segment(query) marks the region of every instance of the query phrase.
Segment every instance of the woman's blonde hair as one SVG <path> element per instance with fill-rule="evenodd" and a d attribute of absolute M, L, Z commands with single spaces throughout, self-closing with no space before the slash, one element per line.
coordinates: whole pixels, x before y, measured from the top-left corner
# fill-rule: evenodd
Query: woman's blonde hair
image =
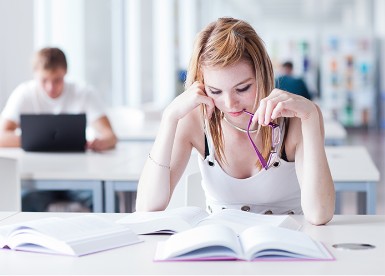
<path fill-rule="evenodd" d="M 211 23 L 198 34 L 195 43 L 187 74 L 185 86 L 186 88 L 190 86 L 196 81 L 204 82 L 202 70 L 203 67 L 224 67 L 232 65 L 242 60 L 250 63 L 254 69 L 257 86 L 257 94 L 254 105 L 254 112 L 260 100 L 268 96 L 274 87 L 274 77 L 273 68 L 263 42 L 251 25 L 244 21 L 232 18 L 220 18 Z M 216 153 L 220 162 L 225 161 L 224 150 L 224 143 L 222 133 L 221 121 L 223 118 L 223 113 L 216 107 L 209 123 L 209 127 L 212 135 Z M 262 127 L 260 134 L 262 137 L 263 148 L 261 152 L 265 159 L 268 158 L 271 148 L 271 132 L 269 127 Z M 261 164 L 257 161 L 257 166 L 261 169 Z M 202 107 L 203 116 L 205 116 L 205 109 Z"/>

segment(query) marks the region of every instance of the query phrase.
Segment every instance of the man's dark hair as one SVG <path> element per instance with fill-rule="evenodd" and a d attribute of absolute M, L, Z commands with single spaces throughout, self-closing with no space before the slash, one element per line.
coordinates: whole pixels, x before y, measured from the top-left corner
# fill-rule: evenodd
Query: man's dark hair
<path fill-rule="evenodd" d="M 293 68 L 293 63 L 291 61 L 287 61 L 283 63 L 282 66 L 284 67 L 292 70 Z"/>
<path fill-rule="evenodd" d="M 63 68 L 63 69 L 67 70 L 67 61 L 64 53 L 61 49 L 57 48 L 45 47 L 47 48 L 43 48 L 37 52 L 34 58 L 33 63 L 34 70 L 40 69 L 53 71 L 59 68 Z"/>

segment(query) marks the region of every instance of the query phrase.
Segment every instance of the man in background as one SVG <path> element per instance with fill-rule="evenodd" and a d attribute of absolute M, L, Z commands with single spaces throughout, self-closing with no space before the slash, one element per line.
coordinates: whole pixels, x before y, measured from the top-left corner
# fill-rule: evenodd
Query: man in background
<path fill-rule="evenodd" d="M 35 54 L 33 63 L 34 79 L 21 84 L 12 92 L 1 114 L 0 121 L 0 147 L 21 147 L 21 138 L 16 131 L 20 126 L 20 114 L 39 114 L 43 113 L 50 114 L 68 113 L 73 114 L 85 113 L 90 126 L 95 131 L 95 139 L 87 142 L 86 148 L 95 151 L 101 151 L 113 148 L 115 147 L 117 140 L 110 123 L 104 111 L 104 108 L 101 102 L 97 97 L 94 90 L 89 87 L 69 82 L 64 79 L 67 73 L 67 61 L 64 52 L 58 48 L 52 48 L 48 47 L 40 50 Z M 87 206 L 76 204 L 80 202 L 75 193 L 71 192 L 53 191 L 55 192 L 35 192 L 27 193 L 23 198 L 23 211 L 43 211 L 47 210 L 58 211 L 66 211 L 61 209 L 66 208 L 70 211 L 84 211 Z"/>
<path fill-rule="evenodd" d="M 310 100 L 312 99 L 312 98 L 305 83 L 302 78 L 295 77 L 293 74 L 293 63 L 289 61 L 286 62 L 281 65 L 281 75 L 277 78 L 276 79 L 275 84 L 276 88 L 290 92 L 304 97 Z"/>

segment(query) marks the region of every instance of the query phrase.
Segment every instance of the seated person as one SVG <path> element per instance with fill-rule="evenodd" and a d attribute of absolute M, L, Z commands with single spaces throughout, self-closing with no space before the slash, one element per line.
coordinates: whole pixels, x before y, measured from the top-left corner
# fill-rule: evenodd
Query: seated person
<path fill-rule="evenodd" d="M 68 113 L 85 113 L 88 121 L 95 133 L 95 139 L 87 142 L 87 149 L 98 151 L 110 149 L 115 147 L 117 140 L 107 116 L 105 115 L 103 106 L 95 93 L 91 88 L 66 81 L 65 76 L 67 72 L 67 63 L 65 55 L 63 51 L 57 48 L 44 48 L 36 53 L 33 64 L 34 74 L 35 78 L 19 85 L 11 94 L 1 114 L 0 121 L 0 147 L 19 147 L 21 144 L 21 137 L 15 132 L 19 128 L 20 120 L 20 115 L 26 113 L 34 114 L 45 113 L 51 114 Z M 64 195 L 56 192 L 51 194 L 60 199 L 64 199 L 69 202 L 74 196 Z M 50 203 L 49 196 L 45 193 L 45 197 L 46 204 L 42 208 L 48 209 Z M 27 207 L 23 205 L 23 211 L 28 211 Z M 28 192 L 22 201 L 28 196 Z M 34 211 L 44 211 L 38 210 L 34 209 Z M 31 201 L 26 199 L 27 202 Z"/>
<path fill-rule="evenodd" d="M 293 63 L 289 61 L 282 64 L 282 74 L 276 79 L 275 84 L 276 88 L 302 96 L 310 100 L 312 99 L 307 87 L 306 84 L 302 78 L 295 77 L 293 74 Z"/>
<path fill-rule="evenodd" d="M 263 214 L 303 214 L 307 221 L 315 225 L 325 224 L 333 218 L 335 197 L 334 185 L 325 152 L 322 114 L 317 106 L 311 101 L 295 94 L 274 88 L 274 76 L 271 62 L 262 40 L 250 24 L 241 20 L 225 17 L 210 23 L 197 35 L 187 74 L 185 91 L 176 97 L 164 110 L 158 134 L 146 161 L 138 184 L 136 204 L 136 211 L 159 211 L 167 208 L 173 193 L 187 166 L 193 149 L 198 153 L 197 161 L 202 178 L 201 185 L 204 191 L 207 210 L 212 213 L 227 208 Z"/>

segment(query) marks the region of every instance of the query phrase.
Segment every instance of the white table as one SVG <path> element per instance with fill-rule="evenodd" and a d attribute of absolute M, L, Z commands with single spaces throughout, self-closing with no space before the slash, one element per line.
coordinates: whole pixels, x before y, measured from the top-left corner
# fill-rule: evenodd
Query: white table
<path fill-rule="evenodd" d="M 332 176 L 335 186 L 337 200 L 336 201 L 336 213 L 340 213 L 340 209 L 341 202 L 340 193 L 345 191 L 360 192 L 365 192 L 365 198 L 359 200 L 358 212 L 365 214 L 376 214 L 376 187 L 380 177 L 379 172 L 368 152 L 366 148 L 362 146 L 327 146 L 325 148 Z M 105 204 L 107 212 L 115 212 L 115 192 L 119 191 L 134 192 L 137 190 L 137 183 L 139 179 L 141 171 L 150 149 L 150 145 L 138 145 L 138 155 L 133 161 L 129 161 L 129 163 L 118 166 L 111 170 L 111 179 L 106 179 L 105 186 Z M 196 163 L 196 153 L 191 155 L 187 173 L 192 173 L 198 170 Z M 178 186 L 183 185 L 182 181 Z M 364 201 L 364 206 L 360 203 Z"/>
<path fill-rule="evenodd" d="M 343 125 L 339 122 L 333 119 L 326 119 L 324 120 L 325 140 L 325 145 L 343 145 L 347 137 L 347 132 Z"/>
<path fill-rule="evenodd" d="M 294 216 L 303 226 L 302 230 L 315 239 L 324 243 L 327 248 L 335 257 L 335 261 L 257 262 L 228 261 L 196 262 L 154 262 L 153 259 L 157 241 L 168 239 L 168 235 L 149 235 L 141 236 L 144 242 L 81 257 L 73 257 L 4 250 L 0 250 L 0 260 L 1 274 L 8 275 L 22 274 L 37 275 L 77 275 L 84 274 L 101 275 L 112 275 L 116 274 L 125 275 L 153 274 L 160 275 L 186 274 L 195 275 L 208 275 L 212 274 L 219 275 L 266 275 L 270 274 L 305 275 L 317 274 L 326 275 L 335 275 L 339 274 L 350 275 L 362 275 L 385 274 L 385 266 L 383 262 L 385 254 L 385 216 L 361 216 L 357 215 L 345 216 L 336 215 L 331 222 L 324 226 L 313 226 L 304 221 L 303 216 Z M 60 216 L 65 217 L 82 215 L 78 213 L 19 213 L 0 222 L 1 225 L 50 216 Z M 375 249 L 356 251 L 349 251 L 334 249 L 332 245 L 338 243 L 367 243 L 375 245 Z M 99 214 L 114 221 L 126 214 Z"/>
<path fill-rule="evenodd" d="M 142 169 L 147 159 L 148 154 L 151 150 L 152 144 L 142 144 L 137 148 L 140 153 L 134 160 L 120 166 L 115 167 L 111 172 L 112 178 L 106 179 L 104 187 L 105 201 L 105 212 L 115 212 L 115 192 L 130 192 L 132 196 L 137 190 L 138 183 Z M 184 192 L 185 194 L 185 184 L 184 179 L 190 174 L 199 171 L 197 159 L 197 151 L 193 150 L 188 164 L 183 174 L 179 183 L 175 189 L 169 205 L 171 207 L 185 206 Z"/>
<path fill-rule="evenodd" d="M 144 153 L 142 152 L 143 148 L 147 143 L 118 143 L 116 148 L 112 150 L 101 152 L 88 151 L 84 153 L 40 153 L 26 152 L 18 148 L 0 148 L 0 156 L 12 157 L 18 159 L 20 166 L 20 175 L 22 182 L 23 188 L 45 190 L 91 190 L 93 195 L 93 212 L 101 212 L 104 210 L 104 200 L 103 196 L 104 186 L 104 180 L 119 179 L 123 177 L 112 170 L 116 168 L 131 163 L 130 168 L 136 172 L 135 176 L 137 180 L 140 172 L 140 168 L 133 165 L 135 160 Z M 125 170 L 121 170 L 120 174 L 125 175 Z"/>
<path fill-rule="evenodd" d="M 113 129 L 119 141 L 142 142 L 153 142 L 155 139 L 159 128 L 162 111 L 158 109 L 151 110 L 145 109 L 142 110 L 133 108 L 123 107 L 115 107 L 108 110 L 107 114 L 110 121 Z"/>
<path fill-rule="evenodd" d="M 1 211 L 0 214 L 0 221 L 7 219 L 7 218 L 16 214 L 20 212 L 5 211 Z"/>
<path fill-rule="evenodd" d="M 136 192 L 137 190 L 138 183 L 142 170 L 152 146 L 152 143 L 138 143 L 137 146 L 132 148 L 131 153 L 131 158 L 129 161 L 119 165 L 110 170 L 108 175 L 105 175 L 103 179 L 104 181 L 104 194 L 105 212 L 115 212 L 115 207 L 116 203 L 115 199 L 115 192 Z"/>
<path fill-rule="evenodd" d="M 336 202 L 336 212 L 340 212 L 340 204 L 341 202 L 339 192 L 347 191 L 362 192 L 366 192 L 366 201 L 365 206 L 359 206 L 359 213 L 376 214 L 376 188 L 377 184 L 380 179 L 380 174 L 365 146 L 344 146 L 332 147 L 330 146 L 325 148 L 333 180 L 334 181 L 337 199 Z"/>
<path fill-rule="evenodd" d="M 19 160 L 22 183 L 25 188 L 37 189 L 58 190 L 68 189 L 73 190 L 93 190 L 93 212 L 100 212 L 105 211 L 110 212 L 115 212 L 115 191 L 129 191 L 133 192 L 137 190 L 137 184 L 145 161 L 152 146 L 152 142 L 130 142 L 128 143 L 118 143 L 117 148 L 113 150 L 100 153 L 88 151 L 84 153 L 32 153 L 17 149 L 4 148 L 0 149 L 0 156 L 13 157 Z M 379 173 L 367 150 L 361 146 L 345 146 L 333 147 L 325 147 L 337 193 L 344 191 L 366 192 L 366 206 L 360 210 L 364 213 L 375 214 L 376 202 L 376 186 L 379 179 Z M 340 200 L 337 200 L 337 213 L 339 210 Z M 190 160 L 196 163 L 196 155 Z"/>

